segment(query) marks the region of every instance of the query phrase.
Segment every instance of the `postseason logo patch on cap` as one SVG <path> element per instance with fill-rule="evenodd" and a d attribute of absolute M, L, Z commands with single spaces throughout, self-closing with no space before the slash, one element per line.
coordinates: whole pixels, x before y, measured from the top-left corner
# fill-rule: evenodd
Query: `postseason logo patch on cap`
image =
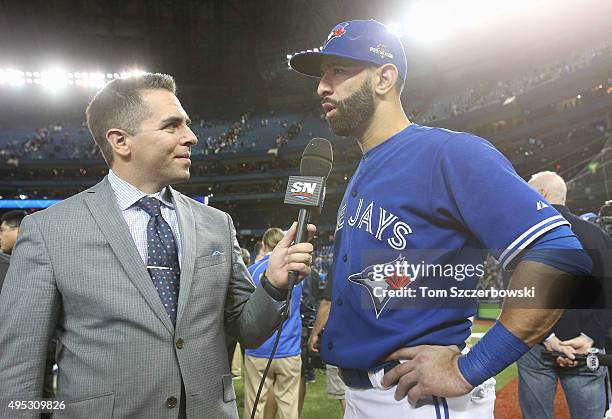
<path fill-rule="evenodd" d="M 375 47 L 370 47 L 369 50 L 371 52 L 380 55 L 382 59 L 387 58 L 392 59 L 394 58 L 393 54 L 389 51 L 389 49 L 386 45 L 382 44 L 379 44 Z"/>
<path fill-rule="evenodd" d="M 349 22 L 345 22 L 337 25 L 333 28 L 328 37 L 325 43 L 326 46 L 332 39 L 342 36 L 346 33 L 346 28 L 349 24 Z"/>

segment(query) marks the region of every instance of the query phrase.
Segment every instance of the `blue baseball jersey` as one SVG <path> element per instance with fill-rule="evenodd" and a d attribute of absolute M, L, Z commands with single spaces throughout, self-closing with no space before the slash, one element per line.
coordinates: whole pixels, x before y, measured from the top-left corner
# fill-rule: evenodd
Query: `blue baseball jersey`
<path fill-rule="evenodd" d="M 568 222 L 517 174 L 508 160 L 487 141 L 470 134 L 412 124 L 383 143 L 365 153 L 348 185 L 338 211 L 334 247 L 332 305 L 321 347 L 323 359 L 328 363 L 345 368 L 373 369 L 381 365 L 385 357 L 401 347 L 421 345 L 463 345 L 470 332 L 469 317 L 476 314 L 477 298 L 419 299 L 420 286 L 431 290 L 450 289 L 474 289 L 483 272 L 474 267 L 482 263 L 487 252 L 492 253 L 505 269 L 511 268 L 523 250 L 543 234 Z M 381 271 L 381 266 L 400 266 L 411 263 L 412 271 Z M 415 294 L 406 295 L 411 288 Z"/>
<path fill-rule="evenodd" d="M 301 331 L 302 333 L 300 310 L 300 304 L 303 286 L 303 280 L 293 288 L 290 312 L 289 318 L 285 321 L 277 349 L 274 358 L 280 358 L 298 355 L 301 353 Z M 257 349 L 248 349 L 244 352 L 251 356 L 261 358 L 267 358 L 271 355 L 274 343 L 277 334 L 276 332 Z M 266 270 L 268 265 L 269 255 L 266 255 L 259 261 L 247 268 L 257 286 L 263 274 Z"/>

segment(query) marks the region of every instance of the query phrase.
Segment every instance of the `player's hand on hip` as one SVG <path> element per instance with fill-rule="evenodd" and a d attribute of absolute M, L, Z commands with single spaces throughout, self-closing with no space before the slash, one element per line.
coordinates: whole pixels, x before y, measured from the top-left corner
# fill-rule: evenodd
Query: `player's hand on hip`
<path fill-rule="evenodd" d="M 411 404 L 416 404 L 418 400 L 428 396 L 455 397 L 466 394 L 474 388 L 462 377 L 458 367 L 458 359 L 461 354 L 457 346 L 434 346 L 423 345 L 419 346 L 399 349 L 390 355 L 386 360 L 406 360 L 385 374 L 381 384 L 386 387 L 396 386 L 395 397 L 398 401 L 406 397 Z"/>
<path fill-rule="evenodd" d="M 288 272 L 293 271 L 298 272 L 300 279 L 310 274 L 310 267 L 312 260 L 313 245 L 307 242 L 291 245 L 296 236 L 297 224 L 295 221 L 281 241 L 277 244 L 269 258 L 268 267 L 266 271 L 266 276 L 272 285 L 281 289 L 286 289 L 288 286 Z M 307 227 L 309 240 L 312 238 L 316 230 L 315 225 L 309 224 Z"/>

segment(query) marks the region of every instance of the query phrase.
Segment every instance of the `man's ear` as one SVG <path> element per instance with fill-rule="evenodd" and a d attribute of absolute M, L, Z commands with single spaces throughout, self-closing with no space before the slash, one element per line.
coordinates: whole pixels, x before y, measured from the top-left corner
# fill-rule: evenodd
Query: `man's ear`
<path fill-rule="evenodd" d="M 114 152 L 120 156 L 127 157 L 130 153 L 130 148 L 127 139 L 129 135 L 126 131 L 117 128 L 113 128 L 108 130 L 106 134 L 106 138 L 108 142 L 111 146 Z"/>
<path fill-rule="evenodd" d="M 380 95 L 386 95 L 390 91 L 394 90 L 398 77 L 398 71 L 397 67 L 393 64 L 386 64 L 379 67 L 375 70 L 374 89 L 375 92 Z"/>

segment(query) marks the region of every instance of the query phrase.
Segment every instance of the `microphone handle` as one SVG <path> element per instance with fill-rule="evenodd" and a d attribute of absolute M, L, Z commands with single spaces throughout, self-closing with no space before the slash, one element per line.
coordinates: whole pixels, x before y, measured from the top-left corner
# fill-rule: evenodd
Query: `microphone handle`
<path fill-rule="evenodd" d="M 310 209 L 304 208 L 300 208 L 298 216 L 296 237 L 294 241 L 294 244 L 302 243 L 307 241 L 307 225 L 309 221 L 311 212 Z M 294 271 L 289 271 L 288 278 L 288 285 L 291 289 L 298 281 L 298 273 Z"/>
<path fill-rule="evenodd" d="M 602 353 L 596 355 L 599 360 L 600 364 L 604 366 L 612 367 L 612 355 L 608 354 L 600 354 Z M 542 355 L 548 358 L 554 358 L 561 357 L 568 358 L 564 353 L 552 351 L 542 351 Z M 588 355 L 575 354 L 576 361 L 585 361 Z"/>

